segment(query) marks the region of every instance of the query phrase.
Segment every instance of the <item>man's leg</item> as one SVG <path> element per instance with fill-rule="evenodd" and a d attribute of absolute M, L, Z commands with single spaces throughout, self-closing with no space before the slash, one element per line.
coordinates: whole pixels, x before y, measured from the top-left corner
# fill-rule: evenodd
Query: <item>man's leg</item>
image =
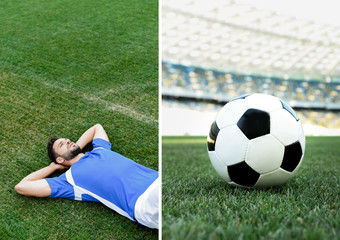
<path fill-rule="evenodd" d="M 148 188 L 137 200 L 135 207 L 135 219 L 141 224 L 150 228 L 154 228 L 158 229 L 159 217 L 159 194 L 160 180 L 158 177 Z"/>

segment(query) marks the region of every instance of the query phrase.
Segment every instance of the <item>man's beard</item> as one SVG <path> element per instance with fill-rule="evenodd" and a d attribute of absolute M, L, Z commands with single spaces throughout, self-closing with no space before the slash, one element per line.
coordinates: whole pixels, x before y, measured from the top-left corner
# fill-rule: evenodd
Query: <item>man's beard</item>
<path fill-rule="evenodd" d="M 60 156 L 63 158 L 68 161 L 74 158 L 80 153 L 81 153 L 81 150 L 79 146 L 77 145 L 73 148 L 75 149 L 70 150 L 70 151 L 65 153 L 62 155 Z"/>

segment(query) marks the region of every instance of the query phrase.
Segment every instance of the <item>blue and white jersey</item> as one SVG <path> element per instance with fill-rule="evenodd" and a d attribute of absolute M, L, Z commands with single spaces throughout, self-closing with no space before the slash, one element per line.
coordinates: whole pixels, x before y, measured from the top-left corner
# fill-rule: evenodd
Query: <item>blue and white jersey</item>
<path fill-rule="evenodd" d="M 143 166 L 111 150 L 111 145 L 109 142 L 99 138 L 97 138 L 92 141 L 93 146 L 93 150 L 87 153 L 78 161 L 72 165 L 70 169 L 60 176 L 55 178 L 46 178 L 47 181 L 51 188 L 51 198 L 58 197 L 84 201 L 94 201 L 101 202 L 110 208 L 134 221 L 134 210 L 136 202 L 139 196 L 143 194 L 146 190 L 158 177 L 158 172 Z"/>

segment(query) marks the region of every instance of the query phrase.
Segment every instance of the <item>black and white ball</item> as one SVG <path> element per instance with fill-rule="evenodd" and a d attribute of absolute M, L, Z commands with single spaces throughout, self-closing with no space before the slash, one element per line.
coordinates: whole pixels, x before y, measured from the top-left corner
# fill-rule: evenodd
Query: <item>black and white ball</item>
<path fill-rule="evenodd" d="M 254 93 L 234 99 L 225 105 L 218 113 L 211 127 L 207 140 L 209 157 L 214 168 L 221 177 L 230 184 L 246 187 L 262 187 L 278 185 L 285 183 L 296 173 L 301 164 L 305 150 L 305 137 L 300 119 L 298 117 L 290 106 L 280 99 L 270 95 Z"/>

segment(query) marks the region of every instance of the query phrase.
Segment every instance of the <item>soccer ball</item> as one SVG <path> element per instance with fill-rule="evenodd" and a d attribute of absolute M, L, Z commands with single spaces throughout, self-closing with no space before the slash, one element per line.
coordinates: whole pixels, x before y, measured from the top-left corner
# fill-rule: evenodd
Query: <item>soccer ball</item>
<path fill-rule="evenodd" d="M 246 187 L 262 187 L 278 185 L 285 183 L 295 174 L 301 164 L 304 155 L 305 147 L 305 137 L 301 123 L 298 117 L 290 106 L 280 99 L 271 95 L 254 93 L 234 99 L 228 103 L 220 110 L 211 126 L 207 141 L 209 157 L 213 166 L 219 175 L 229 184 Z"/>

